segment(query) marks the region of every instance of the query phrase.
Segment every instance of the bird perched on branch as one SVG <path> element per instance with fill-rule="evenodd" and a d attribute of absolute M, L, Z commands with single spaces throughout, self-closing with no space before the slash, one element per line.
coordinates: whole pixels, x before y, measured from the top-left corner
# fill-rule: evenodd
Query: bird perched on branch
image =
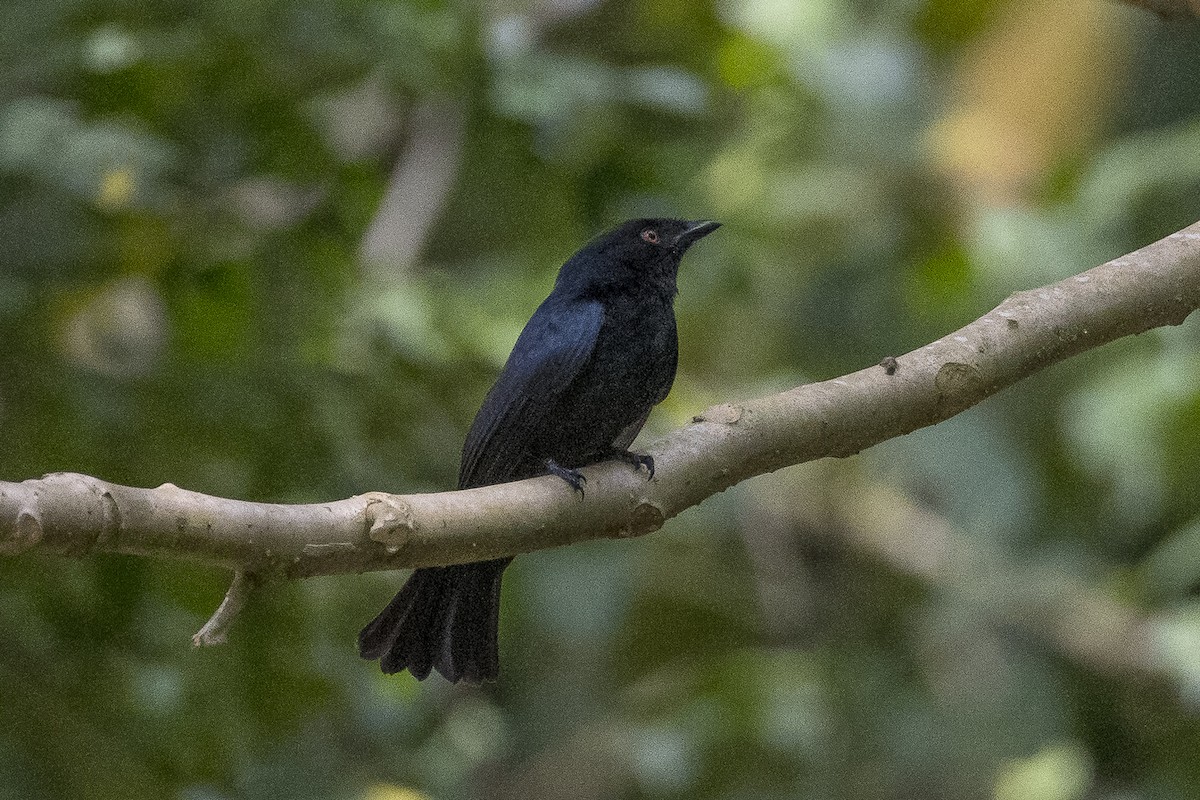
<path fill-rule="evenodd" d="M 475 418 L 464 444 L 458 488 L 473 488 L 552 473 L 583 495 L 586 481 L 578 468 L 612 458 L 622 459 L 654 476 L 653 458 L 627 450 L 653 408 L 668 394 L 677 368 L 677 335 L 673 304 L 680 258 L 693 243 L 720 227 L 718 222 L 641 218 L 627 222 L 587 243 L 561 267 L 554 287 L 523 329 L 502 371 Z M 359 653 L 365 659 L 379 659 L 384 674 L 408 669 L 416 679 L 425 679 L 433 668 L 451 682 L 492 680 L 498 675 L 497 631 L 502 574 L 511 557 L 465 564 L 416 569 L 396 596 L 359 634 Z"/>

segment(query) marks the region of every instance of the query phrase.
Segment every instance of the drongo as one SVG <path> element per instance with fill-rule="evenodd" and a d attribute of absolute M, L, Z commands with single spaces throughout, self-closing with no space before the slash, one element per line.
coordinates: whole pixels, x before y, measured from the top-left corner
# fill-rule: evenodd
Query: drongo
<path fill-rule="evenodd" d="M 463 448 L 458 488 L 472 488 L 553 473 L 582 494 L 585 482 L 579 467 L 612 458 L 622 459 L 654 476 L 653 458 L 627 450 L 653 408 L 667 395 L 676 373 L 677 337 L 673 304 L 680 259 L 691 244 L 720 227 L 718 222 L 657 219 L 630 220 L 588 242 L 561 267 L 553 289 L 526 324 L 499 376 L 474 419 Z M 502 575 L 511 557 L 480 562 L 416 569 L 391 603 L 359 633 L 359 653 L 365 659 L 379 659 L 382 671 L 389 674 L 408 669 L 415 678 L 425 679 L 433 668 L 451 682 L 494 680 L 498 673 L 497 630 Z"/>

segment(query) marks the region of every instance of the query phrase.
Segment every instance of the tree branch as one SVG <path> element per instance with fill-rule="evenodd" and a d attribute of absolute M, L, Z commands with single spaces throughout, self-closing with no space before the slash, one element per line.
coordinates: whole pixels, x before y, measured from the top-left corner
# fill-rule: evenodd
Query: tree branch
<path fill-rule="evenodd" d="M 226 643 L 228 629 L 245 604 L 249 596 L 257 586 L 256 576 L 238 569 L 234 574 L 230 587 L 221 603 L 211 617 L 191 639 L 195 647 L 218 645 Z"/>
<path fill-rule="evenodd" d="M 1041 569 L 1015 561 L 999 552 L 979 546 L 941 517 L 889 487 L 867 481 L 857 487 L 859 491 L 853 502 L 837 502 L 833 514 L 850 544 L 889 564 L 892 568 L 953 593 L 970 594 L 997 627 L 1017 629 L 1036 636 L 1059 653 L 1100 672 L 1112 674 L 1164 674 L 1172 667 L 1152 642 L 1163 620 L 1057 571 Z"/>
<path fill-rule="evenodd" d="M 135 489 L 76 474 L 60 473 L 21 483 L 0 483 L 0 554 L 39 550 L 79 556 L 95 551 L 192 559 L 262 576 L 290 578 L 452 563 L 514 555 L 591 538 L 637 536 L 657 530 L 669 518 L 740 481 L 787 466 L 828 456 L 847 457 L 875 444 L 948 419 L 1006 387 L 1061 360 L 1120 338 L 1160 326 L 1179 324 L 1200 305 L 1200 226 L 1200 222 L 1151 245 L 1053 285 L 1014 294 L 988 314 L 943 338 L 879 366 L 752 401 L 714 407 L 648 449 L 657 466 L 654 480 L 620 462 L 587 468 L 588 492 L 582 501 L 558 479 L 548 477 L 454 492 L 406 495 L 370 493 L 330 503 L 299 505 L 252 503 L 203 495 L 166 484 L 154 489 Z"/>

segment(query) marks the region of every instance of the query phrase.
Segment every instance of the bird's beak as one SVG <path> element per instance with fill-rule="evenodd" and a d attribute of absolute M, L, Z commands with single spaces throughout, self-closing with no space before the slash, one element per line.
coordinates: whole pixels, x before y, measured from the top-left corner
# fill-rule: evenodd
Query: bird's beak
<path fill-rule="evenodd" d="M 697 241 L 712 232 L 721 227 L 721 223 L 714 221 L 696 221 L 688 223 L 688 227 L 676 238 L 674 246 L 680 250 L 684 250 Z"/>

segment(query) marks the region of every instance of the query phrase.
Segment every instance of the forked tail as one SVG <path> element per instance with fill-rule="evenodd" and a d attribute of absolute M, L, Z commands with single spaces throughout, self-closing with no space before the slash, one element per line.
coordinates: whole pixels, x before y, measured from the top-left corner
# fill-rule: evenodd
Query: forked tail
<path fill-rule="evenodd" d="M 424 680 L 433 668 L 452 683 L 461 680 L 475 683 L 496 678 L 498 673 L 497 635 L 502 573 L 512 559 L 500 559 L 458 565 L 417 569 L 384 610 L 361 630 L 359 637 L 359 655 L 367 660 L 379 659 L 382 672 L 392 674 L 407 668 L 417 680 Z"/>

